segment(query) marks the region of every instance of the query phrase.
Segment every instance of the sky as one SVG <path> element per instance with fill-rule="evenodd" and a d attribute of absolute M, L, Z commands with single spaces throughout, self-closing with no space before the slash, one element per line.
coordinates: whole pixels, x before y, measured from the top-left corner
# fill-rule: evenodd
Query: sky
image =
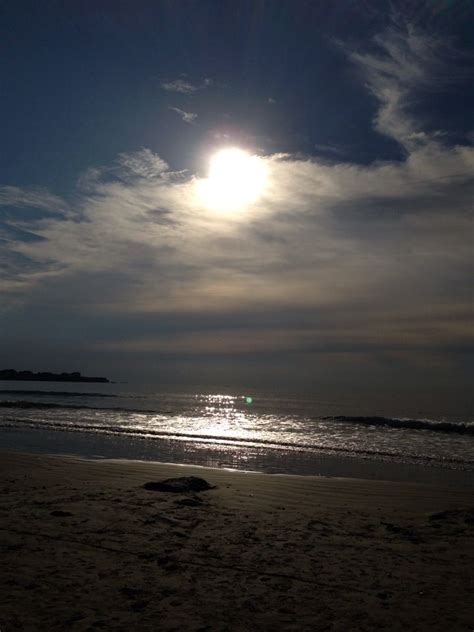
<path fill-rule="evenodd" d="M 382 393 L 393 396 L 440 395 L 453 402 L 468 399 L 472 373 L 474 109 L 472 32 L 474 5 L 470 0 L 418 1 L 342 0 L 332 3 L 315 0 L 199 0 L 68 2 L 17 1 L 0 5 L 2 147 L 0 169 L 0 368 L 81 372 L 121 380 L 179 385 L 200 384 L 304 389 L 327 394 Z M 265 167 L 266 183 L 257 198 L 233 211 L 209 207 L 198 194 L 213 154 L 226 147 L 240 147 Z"/>

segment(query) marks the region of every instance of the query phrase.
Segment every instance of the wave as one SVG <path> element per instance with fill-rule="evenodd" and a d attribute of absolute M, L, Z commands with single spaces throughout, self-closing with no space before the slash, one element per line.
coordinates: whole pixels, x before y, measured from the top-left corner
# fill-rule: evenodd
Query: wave
<path fill-rule="evenodd" d="M 426 430 L 435 432 L 465 434 L 474 436 L 474 423 L 464 422 L 458 422 L 438 421 L 426 419 L 393 418 L 389 418 L 378 416 L 348 416 L 343 415 L 339 416 L 332 416 L 318 417 L 319 420 L 359 424 L 369 426 L 382 426 L 394 428 L 418 430 Z"/>
<path fill-rule="evenodd" d="M 122 407 L 97 407 L 85 405 L 64 404 L 48 402 L 35 402 L 27 400 L 5 400 L 0 402 L 0 408 L 32 409 L 43 410 L 63 409 L 64 410 L 88 410 L 129 413 L 133 414 L 137 413 L 152 414 L 163 414 L 171 411 L 161 411 L 154 409 L 139 409 L 135 410 Z"/>
<path fill-rule="evenodd" d="M 411 430 L 421 430 L 442 433 L 450 433 L 474 436 L 474 422 L 455 422 L 426 419 L 394 418 L 379 416 L 359 416 L 337 415 L 335 416 L 321 416 L 313 417 L 313 421 L 327 421 L 377 427 L 386 427 Z M 92 406 L 81 404 L 68 404 L 48 402 L 38 402 L 26 400 L 2 400 L 0 404 L 0 408 L 4 408 L 28 410 L 74 410 L 120 412 L 126 414 L 137 414 L 172 415 L 173 411 L 166 408 L 160 409 L 156 407 L 152 409 L 135 409 L 124 407 L 108 407 Z M 18 394 L 23 393 L 35 394 L 35 391 L 16 391 Z M 114 395 L 104 395 L 104 397 L 117 397 Z M 1 391 L 11 393 L 15 391 Z M 54 395 L 61 395 L 57 391 Z M 42 395 L 46 392 L 39 391 Z"/>
<path fill-rule="evenodd" d="M 54 391 L 32 390 L 13 390 L 0 390 L 0 397 L 2 394 L 15 395 L 23 395 L 39 397 L 45 396 L 49 397 L 53 396 L 68 397 L 89 397 L 112 398 L 118 397 L 117 395 L 111 394 L 87 392 Z"/>
<path fill-rule="evenodd" d="M 84 409 L 90 409 L 93 407 L 78 405 L 65 405 L 54 403 L 33 402 L 24 400 L 16 401 L 10 401 L 0 401 L 0 408 L 36 409 L 42 410 L 57 409 L 71 409 L 75 410 Z"/>
<path fill-rule="evenodd" d="M 288 450 L 298 452 L 315 452 L 364 458 L 393 459 L 411 459 L 416 462 L 449 466 L 471 466 L 474 461 L 456 457 L 422 455 L 405 451 L 401 455 L 397 450 L 385 449 L 374 449 L 330 446 L 316 443 L 300 443 L 259 438 L 181 432 L 151 429 L 126 427 L 110 424 L 106 425 L 89 423 L 69 424 L 48 420 L 38 420 L 15 418 L 7 419 L 0 424 L 4 428 L 26 428 L 56 431 L 93 433 L 99 435 L 112 435 L 140 439 L 177 441 L 220 445 L 250 447 L 262 449 Z"/>

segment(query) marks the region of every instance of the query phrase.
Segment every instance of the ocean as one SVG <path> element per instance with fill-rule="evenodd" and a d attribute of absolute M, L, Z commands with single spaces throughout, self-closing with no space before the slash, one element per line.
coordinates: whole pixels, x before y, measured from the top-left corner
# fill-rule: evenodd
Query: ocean
<path fill-rule="evenodd" d="M 440 414 L 394 403 L 381 405 L 362 403 L 349 397 L 339 397 L 334 401 L 310 395 L 292 395 L 254 391 L 242 392 L 228 388 L 222 389 L 196 388 L 173 392 L 142 385 L 30 382 L 0 382 L 0 449 L 74 454 L 91 458 L 122 458 L 161 461 L 274 473 L 309 474 L 456 484 L 474 484 L 474 422 L 462 411 L 447 410 Z"/>

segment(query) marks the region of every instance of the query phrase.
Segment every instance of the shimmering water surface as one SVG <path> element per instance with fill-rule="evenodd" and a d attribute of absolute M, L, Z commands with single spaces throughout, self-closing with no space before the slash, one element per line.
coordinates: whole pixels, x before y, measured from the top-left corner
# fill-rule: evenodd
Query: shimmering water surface
<path fill-rule="evenodd" d="M 185 393 L 159 392 L 152 388 L 136 389 L 124 384 L 79 384 L 24 382 L 2 382 L 0 387 L 0 441 L 11 444 L 13 435 L 21 445 L 21 437 L 47 437 L 50 445 L 64 441 L 64 436 L 76 436 L 75 445 L 80 446 L 79 436 L 95 437 L 101 452 L 108 452 L 104 446 L 121 443 L 120 456 L 128 456 L 126 446 L 130 444 L 130 457 L 136 457 L 136 445 L 140 446 L 147 458 L 163 459 L 170 453 L 188 455 L 182 461 L 216 465 L 216 454 L 223 464 L 243 466 L 251 456 L 252 469 L 270 469 L 274 471 L 290 471 L 285 462 L 306 462 L 314 456 L 357 458 L 392 463 L 419 464 L 474 472 L 474 424 L 463 411 L 448 411 L 438 415 L 429 410 L 414 410 L 393 405 L 363 405 L 347 399 L 331 401 L 313 397 L 285 397 L 275 394 L 232 392 L 205 392 L 197 390 Z M 271 452 L 278 465 L 259 468 Z"/>

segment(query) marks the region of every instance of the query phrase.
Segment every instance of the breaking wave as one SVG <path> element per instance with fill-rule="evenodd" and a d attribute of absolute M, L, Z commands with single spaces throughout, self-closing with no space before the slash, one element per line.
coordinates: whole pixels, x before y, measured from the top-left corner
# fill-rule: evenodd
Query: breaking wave
<path fill-rule="evenodd" d="M 451 433 L 461 435 L 474 436 L 474 422 L 456 422 L 427 419 L 397 418 L 378 416 L 358 416 L 337 415 L 333 416 L 319 416 L 311 418 L 317 422 L 328 422 L 352 424 L 376 427 L 385 427 L 405 430 L 420 430 L 441 433 Z M 73 410 L 118 412 L 126 414 L 131 414 L 172 415 L 173 411 L 166 407 L 161 408 L 157 406 L 151 409 L 120 407 L 109 407 L 93 406 L 82 404 L 71 404 L 22 400 L 2 400 L 0 404 L 0 408 L 28 410 Z M 36 391 L 25 391 L 24 393 L 32 394 Z M 113 395 L 103 395 L 103 397 L 116 397 Z M 48 392 L 39 391 L 43 396 Z M 77 393 L 66 395 L 86 395 Z M 12 394 L 16 391 L 3 391 Z M 22 390 L 15 393 L 22 394 Z M 55 395 L 64 395 L 56 392 Z M 97 394 L 89 394 L 95 397 Z"/>
<path fill-rule="evenodd" d="M 311 443 L 298 443 L 273 439 L 243 437 L 197 433 L 192 433 L 129 427 L 108 423 L 107 425 L 90 423 L 72 424 L 65 425 L 64 423 L 50 420 L 37 420 L 16 418 L 11 420 L 7 418 L 1 425 L 6 428 L 25 427 L 36 429 L 95 433 L 105 435 L 119 435 L 132 438 L 152 439 L 217 444 L 233 446 L 250 446 L 260 448 L 269 448 L 304 452 L 309 451 L 314 452 L 320 450 L 324 453 L 351 456 L 385 458 L 395 458 L 401 456 L 394 450 L 362 448 L 357 449 L 345 447 L 329 446 L 325 444 Z M 405 451 L 403 457 L 426 463 L 440 463 L 456 465 L 464 465 L 473 461 L 455 457 L 441 457 L 415 454 Z"/>
<path fill-rule="evenodd" d="M 317 418 L 326 421 L 353 423 L 368 426 L 382 426 L 401 429 L 424 430 L 436 432 L 474 435 L 474 422 L 459 422 L 457 423 L 445 421 L 438 421 L 426 419 L 392 418 L 388 418 L 380 416 L 326 416 Z"/>

